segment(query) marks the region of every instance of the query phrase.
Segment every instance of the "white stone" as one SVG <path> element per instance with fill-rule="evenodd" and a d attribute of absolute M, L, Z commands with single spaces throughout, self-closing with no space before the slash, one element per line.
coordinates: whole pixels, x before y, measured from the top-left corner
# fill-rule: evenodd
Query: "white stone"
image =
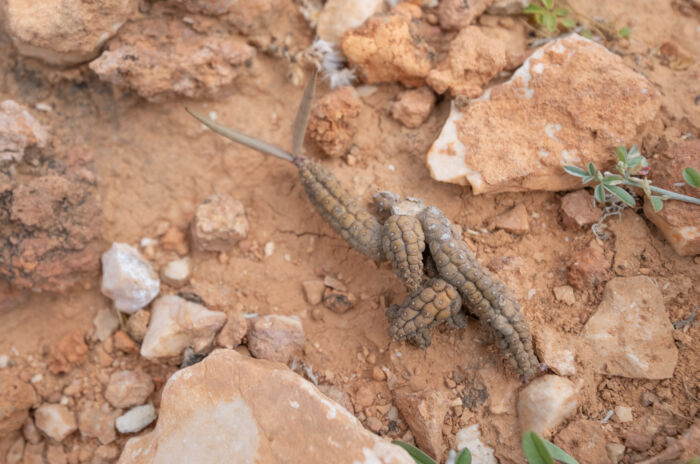
<path fill-rule="evenodd" d="M 325 4 L 322 11 L 319 16 L 317 27 L 317 34 L 320 39 L 331 43 L 338 44 L 346 30 L 360 26 L 368 18 L 374 14 L 384 9 L 384 0 L 328 0 Z"/>
<path fill-rule="evenodd" d="M 93 320 L 93 322 L 95 329 L 95 335 L 99 341 L 105 341 L 110 335 L 116 331 L 120 324 L 119 320 L 114 310 L 109 308 L 99 308 Z"/>
<path fill-rule="evenodd" d="M 575 412 L 578 404 L 577 393 L 575 386 L 570 380 L 554 375 L 545 375 L 534 380 L 524 389 L 520 392 L 518 400 L 518 416 L 522 434 L 528 430 L 532 430 L 541 435 L 550 435 L 555 428 Z"/>
<path fill-rule="evenodd" d="M 625 423 L 634 421 L 633 420 L 632 408 L 628 406 L 618 406 L 614 408 L 614 419 L 618 422 Z"/>
<path fill-rule="evenodd" d="M 35 411 L 34 415 L 36 426 L 43 432 L 51 438 L 59 442 L 78 429 L 77 424 L 74 414 L 64 406 L 56 404 L 44 404 Z"/>
<path fill-rule="evenodd" d="M 481 434 L 479 428 L 479 424 L 474 424 L 458 431 L 456 435 L 456 443 L 458 452 L 465 448 L 469 449 L 472 456 L 472 464 L 498 464 L 494 456 L 494 449 L 482 443 Z"/>
<path fill-rule="evenodd" d="M 116 429 L 121 433 L 137 433 L 150 424 L 156 419 L 157 415 L 154 406 L 150 404 L 135 407 L 116 419 L 115 424 Z"/>
<path fill-rule="evenodd" d="M 614 278 L 607 283 L 602 300 L 597 310 L 585 325 L 581 335 L 589 347 L 590 361 L 595 371 L 607 375 L 615 375 L 633 378 L 660 379 L 671 378 L 678 360 L 678 351 L 673 338 L 673 329 L 660 291 L 651 279 L 645 276 Z"/>
<path fill-rule="evenodd" d="M 140 254 L 137 249 L 127 244 L 114 242 L 109 250 L 102 255 L 102 269 L 103 275 L 101 289 L 103 294 L 114 301 L 115 307 L 120 311 L 131 314 L 146 306 L 157 296 L 160 290 L 160 281 L 152 267 Z"/>
<path fill-rule="evenodd" d="M 177 287 L 184 285 L 188 281 L 191 270 L 191 261 L 189 257 L 186 257 L 181 259 L 170 261 L 164 268 L 161 274 L 163 281 L 168 284 Z"/>
<path fill-rule="evenodd" d="M 0 163 L 9 161 L 18 162 L 22 160 L 26 147 L 35 145 L 39 148 L 44 148 L 47 144 L 49 140 L 49 134 L 39 122 L 29 113 L 28 109 L 12 100 L 5 100 L 0 105 Z"/>
<path fill-rule="evenodd" d="M 217 332 L 225 323 L 227 319 L 226 314 L 222 312 L 211 311 L 201 305 L 186 300 L 175 295 L 167 295 L 156 300 L 152 307 L 150 322 L 141 347 L 141 356 L 150 359 L 155 359 L 164 357 L 179 356 L 187 346 L 191 346 L 197 353 L 210 346 Z"/>
<path fill-rule="evenodd" d="M 4 354 L 2 355 L 0 355 L 0 369 L 3 369 L 8 367 L 10 362 L 10 359 L 8 355 Z"/>

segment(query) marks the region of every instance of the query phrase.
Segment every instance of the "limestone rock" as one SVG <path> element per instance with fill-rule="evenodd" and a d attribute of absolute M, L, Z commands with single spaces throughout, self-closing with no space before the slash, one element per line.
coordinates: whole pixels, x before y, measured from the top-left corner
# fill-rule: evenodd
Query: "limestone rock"
<path fill-rule="evenodd" d="M 153 392 L 155 387 L 153 381 L 149 375 L 140 370 L 125 370 L 112 373 L 104 393 L 105 398 L 110 404 L 116 408 L 127 408 L 143 404 Z"/>
<path fill-rule="evenodd" d="M 37 428 L 51 438 L 59 442 L 78 429 L 75 417 L 71 411 L 63 405 L 55 404 L 43 404 L 35 411 L 34 416 Z"/>
<path fill-rule="evenodd" d="M 120 323 L 115 311 L 112 309 L 103 307 L 98 310 L 93 320 L 93 324 L 95 328 L 95 335 L 99 341 L 104 341 L 119 328 Z"/>
<path fill-rule="evenodd" d="M 616 406 L 614 409 L 614 415 L 613 417 L 615 421 L 623 423 L 632 422 L 633 420 L 632 408 L 628 406 Z"/>
<path fill-rule="evenodd" d="M 441 392 L 433 390 L 427 390 L 416 392 L 401 390 L 395 393 L 394 402 L 409 426 L 419 448 L 435 459 L 441 459 L 444 448 L 442 433 L 443 421 L 449 407 L 449 403 Z"/>
<path fill-rule="evenodd" d="M 427 119 L 434 107 L 436 98 L 433 92 L 427 87 L 421 87 L 417 89 L 409 89 L 401 92 L 392 104 L 391 108 L 392 116 L 408 128 L 415 128 L 421 125 Z"/>
<path fill-rule="evenodd" d="M 573 252 L 567 264 L 567 270 L 568 282 L 577 289 L 585 291 L 590 289 L 599 283 L 604 273 L 611 265 L 604 255 L 602 248 L 596 242 L 592 242 L 585 248 Z"/>
<path fill-rule="evenodd" d="M 494 0 L 443 0 L 439 2 L 438 11 L 438 17 L 440 25 L 443 29 L 462 29 L 468 26 L 475 19 L 482 14 Z"/>
<path fill-rule="evenodd" d="M 131 409 L 121 416 L 116 419 L 115 426 L 120 433 L 137 433 L 153 422 L 157 416 L 154 406 L 150 404 L 138 406 Z"/>
<path fill-rule="evenodd" d="M 663 209 L 655 213 L 649 202 L 645 198 L 644 213 L 662 232 L 667 240 L 679 255 L 688 256 L 700 254 L 700 206 L 679 201 L 669 200 L 665 201 Z M 700 198 L 700 191 L 687 185 L 682 178 L 682 170 L 686 167 L 693 167 L 700 172 L 700 138 L 679 143 L 673 147 L 664 155 L 650 160 L 650 176 L 655 186 L 690 196 Z"/>
<path fill-rule="evenodd" d="M 37 2 L 30 0 L 6 0 L 0 4 L 0 19 L 4 18 L 4 28 L 12 40 L 21 55 L 40 59 L 51 65 L 67 66 L 86 62 L 97 56 L 102 45 L 113 36 L 130 17 L 137 12 L 137 0 L 106 0 L 98 2 L 87 2 L 79 0 L 66 0 L 58 2 Z"/>
<path fill-rule="evenodd" d="M 592 195 L 584 190 L 580 190 L 567 194 L 561 198 L 561 215 L 564 226 L 572 229 L 576 229 L 596 223 L 601 218 L 601 209 L 594 205 L 594 200 Z"/>
<path fill-rule="evenodd" d="M 554 443 L 572 456 L 575 456 L 580 464 L 599 464 L 606 463 L 608 459 L 608 454 L 606 448 L 605 434 L 598 421 L 584 420 L 576 420 L 567 425 L 568 426 L 557 434 Z"/>
<path fill-rule="evenodd" d="M 517 234 L 524 234 L 529 231 L 528 214 L 524 204 L 518 204 L 509 210 L 490 219 L 489 222 L 491 226 L 500 229 Z"/>
<path fill-rule="evenodd" d="M 505 47 L 501 40 L 485 35 L 478 26 L 470 26 L 464 28 L 451 42 L 448 56 L 435 68 L 430 71 L 427 82 L 437 93 L 441 94 L 449 90 L 452 96 L 463 95 L 474 98 L 482 94 L 484 85 L 504 69 L 507 63 Z"/>
<path fill-rule="evenodd" d="M 0 372 L 0 389 L 3 393 L 0 396 L 0 437 L 5 436 L 20 429 L 28 418 L 28 409 L 34 405 L 38 398 L 34 389 L 31 385 L 20 380 L 17 374 L 4 370 Z"/>
<path fill-rule="evenodd" d="M 607 283 L 602 300 L 596 312 L 585 325 L 581 335 L 590 345 L 591 363 L 596 371 L 602 374 L 634 378 L 657 379 L 671 378 L 678 360 L 678 351 L 673 340 L 673 330 L 661 293 L 651 279 L 645 276 L 614 278 Z"/>
<path fill-rule="evenodd" d="M 227 321 L 217 337 L 217 345 L 226 348 L 233 349 L 240 345 L 247 331 L 247 321 L 242 312 L 227 313 Z"/>
<path fill-rule="evenodd" d="M 362 105 L 357 92 L 352 86 L 343 86 L 325 95 L 313 105 L 307 132 L 309 139 L 316 143 L 327 156 L 336 157 L 345 155 L 351 147 L 357 131 L 358 119 Z"/>
<path fill-rule="evenodd" d="M 247 333 L 248 343 L 248 348 L 253 356 L 257 358 L 280 362 L 286 364 L 297 354 L 302 350 L 305 344 L 305 337 L 301 321 L 296 317 L 273 315 L 268 315 L 251 320 Z"/>
<path fill-rule="evenodd" d="M 106 445 L 113 442 L 116 438 L 115 419 L 121 415 L 120 409 L 114 410 L 106 403 L 99 405 L 95 403 L 87 403 L 80 412 L 78 418 L 78 427 L 82 437 L 97 438 L 101 444 Z"/>
<path fill-rule="evenodd" d="M 45 148 L 49 141 L 49 135 L 45 128 L 31 115 L 28 109 L 12 100 L 5 100 L 0 105 L 0 166 L 8 161 L 17 162 L 22 161 L 26 149 L 32 147 Z"/>
<path fill-rule="evenodd" d="M 198 207 L 192 225 L 192 237 L 198 249 L 209 251 L 229 251 L 232 246 L 247 237 L 249 225 L 244 205 L 230 196 L 221 194 L 215 194 L 205 199 Z"/>
<path fill-rule="evenodd" d="M 555 330 L 550 327 L 545 325 L 537 328 L 533 333 L 535 342 L 536 352 L 540 360 L 546 364 L 549 368 L 557 374 L 563 376 L 572 376 L 576 374 L 576 369 L 574 345 L 566 335 Z"/>
<path fill-rule="evenodd" d="M 134 313 L 148 304 L 157 296 L 160 290 L 160 282 L 157 275 L 150 265 L 135 248 L 127 244 L 114 242 L 109 250 L 102 255 L 102 279 L 101 290 L 104 295 L 113 300 L 116 308 L 121 311 L 130 314 Z"/>
<path fill-rule="evenodd" d="M 573 383 L 568 379 L 554 375 L 545 375 L 534 380 L 520 392 L 517 405 L 519 422 L 522 432 L 532 430 L 541 435 L 548 436 L 555 428 L 576 411 L 578 405 L 577 392 Z"/>
<path fill-rule="evenodd" d="M 533 53 L 507 82 L 493 87 L 462 111 L 454 105 L 440 135 L 428 153 L 427 164 L 434 179 L 463 185 L 470 184 L 474 193 L 538 190 L 560 191 L 580 187 L 580 180 L 565 173 L 561 166 L 571 164 L 582 166 L 590 161 L 600 168 L 610 161 L 610 148 L 616 145 L 631 145 L 636 138 L 639 127 L 654 119 L 660 106 L 658 93 L 650 82 L 624 64 L 621 58 L 594 42 L 573 34 L 544 45 Z"/>
<path fill-rule="evenodd" d="M 153 304 L 150 322 L 141 347 L 141 355 L 146 358 L 153 359 L 175 356 L 179 356 L 185 348 L 191 347 L 197 352 L 201 352 L 210 346 L 217 332 L 225 323 L 227 318 L 224 313 L 209 310 L 203 306 L 174 295 L 167 295 L 160 298 Z"/>
<path fill-rule="evenodd" d="M 479 429 L 479 424 L 473 424 L 473 425 L 460 429 L 457 433 L 455 438 L 456 442 L 457 450 L 460 451 L 465 448 L 469 449 L 472 456 L 472 461 L 476 464 L 497 464 L 496 458 L 494 456 L 494 449 L 483 443 Z"/>
<path fill-rule="evenodd" d="M 215 98 L 231 87 L 245 65 L 254 57 L 255 49 L 246 44 L 242 38 L 228 35 L 219 31 L 208 33 L 199 33 L 180 20 L 154 17 L 147 17 L 126 24 L 101 56 L 90 63 L 90 67 L 101 79 L 132 90 L 150 101 L 162 101 L 177 95 L 192 98 Z"/>
<path fill-rule="evenodd" d="M 191 462 L 331 462 L 339 464 L 370 462 L 381 464 L 415 464 L 406 452 L 364 429 L 357 419 L 338 404 L 322 395 L 314 386 L 300 376 L 273 363 L 242 356 L 231 350 L 217 350 L 201 362 L 173 374 L 164 388 L 159 417 L 154 431 L 128 440 L 119 462 L 134 464 L 164 462 L 175 464 Z"/>
<path fill-rule="evenodd" d="M 180 287 L 187 283 L 191 270 L 191 261 L 189 257 L 187 257 L 180 259 L 171 261 L 166 264 L 161 273 L 161 277 L 165 283 L 174 287 Z"/>
<path fill-rule="evenodd" d="M 369 19 L 361 26 L 347 32 L 341 42 L 342 51 L 348 59 L 351 66 L 355 67 L 363 81 L 370 84 L 375 83 L 398 81 L 409 87 L 417 87 L 422 86 L 430 70 L 433 51 L 420 36 L 417 26 L 413 24 L 413 19 L 421 17 L 421 8 L 407 3 L 401 3 L 389 13 L 376 15 Z"/>
<path fill-rule="evenodd" d="M 324 5 L 318 19 L 316 31 L 320 39 L 335 44 L 339 43 L 346 31 L 361 25 L 370 17 L 374 14 L 383 11 L 386 3 L 382 0 L 329 0 Z"/>

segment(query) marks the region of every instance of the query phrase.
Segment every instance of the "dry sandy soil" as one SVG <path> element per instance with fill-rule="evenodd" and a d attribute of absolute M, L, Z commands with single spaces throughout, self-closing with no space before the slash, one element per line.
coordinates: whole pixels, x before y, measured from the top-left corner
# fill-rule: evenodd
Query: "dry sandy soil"
<path fill-rule="evenodd" d="M 512 404 L 521 384 L 475 319 L 462 330 L 437 329 L 427 351 L 389 339 L 383 306 L 402 301 L 406 292 L 387 263 L 376 264 L 348 247 L 311 208 L 292 165 L 233 144 L 209 132 L 184 112 L 185 105 L 216 114 L 218 121 L 286 148 L 290 145 L 291 128 L 305 79 L 291 79 L 289 58 L 260 49 L 232 88 L 209 100 L 172 97 L 156 104 L 100 80 L 86 65 L 58 70 L 17 54 L 6 36 L 0 36 L 0 101 L 11 98 L 29 107 L 47 103 L 52 110 L 32 112 L 52 135 L 56 153 L 68 153 L 70 147 L 84 147 L 97 179 L 94 195 L 103 216 L 100 250 L 115 241 L 138 245 L 143 237 L 155 237 L 165 221 L 186 234 L 198 203 L 215 192 L 230 195 L 245 204 L 250 223 L 248 239 L 226 253 L 187 251 L 195 264 L 187 291 L 196 292 L 210 308 L 229 312 L 294 315 L 301 317 L 307 339 L 301 362 L 311 367 L 321 383 L 333 383 L 349 394 L 357 416 L 365 423 L 373 416 L 382 421 L 381 435 L 403 438 L 407 425 L 390 424 L 385 411 L 391 397 L 387 380 L 373 374 L 374 366 L 386 366 L 398 376 L 397 385 L 438 390 L 462 403 L 450 408 L 442 428 L 446 443 L 454 448 L 456 431 L 468 424 L 480 423 L 483 436 L 501 463 L 523 462 L 516 413 L 493 414 L 503 402 Z M 325 157 L 310 143 L 306 155 L 319 159 L 368 204 L 377 187 L 416 197 L 439 207 L 462 229 L 481 230 L 490 218 L 522 203 L 529 213 L 530 232 L 519 236 L 501 230 L 467 236 L 479 259 L 513 289 L 535 334 L 544 326 L 577 335 L 599 304 L 606 281 L 616 276 L 648 275 L 661 288 L 671 322 L 687 318 L 700 298 L 700 262 L 698 257 L 679 257 L 640 210 L 607 219 L 612 235 L 600 243 L 610 264 L 618 256 L 630 256 L 625 269 L 609 264 L 601 279 L 566 305 L 554 297 L 553 288 L 568 284 L 566 266 L 572 254 L 596 238 L 588 227 L 574 232 L 561 224 L 559 192 L 536 192 L 472 195 L 469 188 L 432 181 L 424 157 L 449 113 L 449 96 L 440 97 L 428 120 L 416 129 L 408 129 L 391 117 L 390 103 L 403 88 L 400 83 L 376 85 L 376 92 L 363 98 L 352 160 Z M 112 304 L 99 291 L 99 273 L 93 270 L 71 289 L 60 293 L 17 290 L 0 282 L 0 354 L 10 355 L 16 366 L 7 368 L 26 381 L 41 373 L 43 380 L 34 386 L 45 401 L 56 401 L 73 378 L 87 378 L 81 391 L 69 398 L 69 406 L 76 408 L 86 400 L 104 401 L 100 390 L 113 368 L 142 368 L 156 379 L 155 406 L 161 387 L 178 365 L 149 362 L 132 351 L 105 347 L 92 335 L 95 312 Z M 647 76 L 662 94 L 661 131 L 655 146 L 669 146 L 688 133 L 699 137 L 700 111 L 697 94 L 700 80 L 699 11 L 692 1 L 571 1 L 581 12 L 632 26 L 632 40 L 611 44 L 628 65 Z M 672 379 L 644 380 L 594 374 L 581 360 L 572 381 L 581 388 L 581 401 L 573 419 L 601 420 L 617 405 L 631 406 L 635 420 L 632 424 L 609 422 L 604 428 L 607 442 L 623 442 L 626 430 L 639 426 L 652 431 L 653 444 L 647 452 L 628 451 L 622 462 L 635 462 L 665 449 L 668 439 L 686 430 L 700 413 L 700 326 L 695 322 L 673 333 L 680 357 Z M 300 282 L 325 275 L 337 276 L 357 298 L 355 307 L 342 315 L 307 304 Z M 258 35 L 285 36 L 290 50 L 303 51 L 313 40 L 313 31 L 294 7 Z M 47 371 L 60 339 L 76 331 L 87 341 L 88 354 L 75 357 L 68 374 Z M 65 452 L 89 460 L 99 443 L 76 433 L 63 442 Z M 677 44 L 692 60 L 675 69 L 658 49 L 665 43 Z M 144 251 L 157 270 L 178 254 L 159 245 Z M 441 32 L 430 39 L 444 48 L 455 33 Z M 16 437 L 0 437 L 0 462 Z M 520 27 L 519 48 L 532 40 L 526 27 Z M 140 13 L 159 15 L 158 5 L 146 3 Z M 643 398 L 652 392 L 664 407 L 650 406 Z M 261 252 L 268 241 L 275 244 L 270 257 Z M 328 83 L 320 83 L 317 96 L 329 93 Z M 366 405 L 367 391 L 382 398 Z M 120 435 L 115 443 L 121 448 L 128 437 Z M 181 291 L 164 286 L 162 293 Z M 167 14 L 186 16 L 174 9 Z"/>

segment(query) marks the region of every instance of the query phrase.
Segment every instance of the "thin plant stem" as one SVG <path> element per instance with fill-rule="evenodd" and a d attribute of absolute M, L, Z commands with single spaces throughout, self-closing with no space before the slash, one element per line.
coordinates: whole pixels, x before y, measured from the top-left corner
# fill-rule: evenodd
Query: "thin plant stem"
<path fill-rule="evenodd" d="M 649 184 L 649 188 L 652 192 L 663 195 L 669 198 L 686 202 L 694 204 L 700 205 L 700 198 L 690 196 L 681 194 L 650 185 Z M 639 188 L 643 188 L 643 183 L 634 179 L 627 179 L 623 180 L 622 184 L 630 186 Z"/>

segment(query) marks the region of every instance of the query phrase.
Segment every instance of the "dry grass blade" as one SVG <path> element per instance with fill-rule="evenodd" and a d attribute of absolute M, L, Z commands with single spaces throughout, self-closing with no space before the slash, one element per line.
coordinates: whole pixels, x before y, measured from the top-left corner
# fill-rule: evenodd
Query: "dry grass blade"
<path fill-rule="evenodd" d="M 306 130 L 310 117 L 311 107 L 315 92 L 317 69 L 314 67 L 307 85 L 294 122 L 293 129 L 292 152 L 292 156 L 295 158 L 299 157 L 303 143 Z"/>

